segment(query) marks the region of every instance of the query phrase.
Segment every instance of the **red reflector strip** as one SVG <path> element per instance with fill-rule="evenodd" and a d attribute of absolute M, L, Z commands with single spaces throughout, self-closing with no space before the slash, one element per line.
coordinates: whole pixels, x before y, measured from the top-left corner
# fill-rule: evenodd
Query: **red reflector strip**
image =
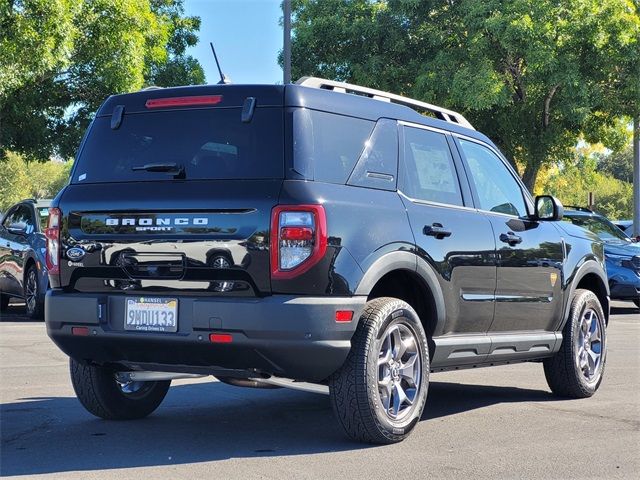
<path fill-rule="evenodd" d="M 222 95 L 205 95 L 203 96 L 197 96 L 175 97 L 166 98 L 148 99 L 145 103 L 146 108 L 159 108 L 166 107 L 189 106 L 194 106 L 215 105 L 221 102 L 223 97 Z"/>
<path fill-rule="evenodd" d="M 72 327 L 72 335 L 79 336 L 89 336 L 89 328 L 87 327 Z"/>
<path fill-rule="evenodd" d="M 233 339 L 231 334 L 212 333 L 209 337 L 211 343 L 231 343 Z"/>
<path fill-rule="evenodd" d="M 312 228 L 306 227 L 283 227 L 280 232 L 280 236 L 282 240 L 312 240 L 314 233 Z"/>
<path fill-rule="evenodd" d="M 335 315 L 336 322 L 348 322 L 352 321 L 354 311 L 336 311 L 336 317 Z"/>

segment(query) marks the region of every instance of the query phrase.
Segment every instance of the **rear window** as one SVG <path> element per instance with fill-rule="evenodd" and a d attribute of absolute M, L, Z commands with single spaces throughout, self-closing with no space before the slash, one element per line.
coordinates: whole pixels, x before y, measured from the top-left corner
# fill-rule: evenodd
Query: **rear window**
<path fill-rule="evenodd" d="M 281 108 L 257 108 L 250 123 L 241 123 L 241 108 L 215 109 L 197 109 L 125 114 L 119 128 L 111 129 L 111 117 L 100 117 L 96 118 L 80 155 L 72 179 L 72 183 L 92 183 L 138 181 L 154 181 L 172 179 L 174 174 L 166 172 L 134 171 L 133 168 L 150 164 L 173 163 L 184 167 L 186 179 L 250 179 L 283 178 L 284 167 L 283 150 L 283 117 Z"/>

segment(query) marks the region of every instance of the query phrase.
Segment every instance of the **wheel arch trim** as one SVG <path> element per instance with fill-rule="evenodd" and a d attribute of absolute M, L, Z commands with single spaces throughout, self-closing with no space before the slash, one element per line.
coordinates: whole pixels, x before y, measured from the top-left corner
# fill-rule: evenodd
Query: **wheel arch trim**
<path fill-rule="evenodd" d="M 610 299 L 610 292 L 606 273 L 600 263 L 593 259 L 588 259 L 574 271 L 566 299 L 564 309 L 564 315 L 559 330 L 561 331 L 564 327 L 567 321 L 571 307 L 572 300 L 578 285 L 587 275 L 594 274 L 600 281 L 606 295 L 607 304 L 602 306 L 605 313 L 607 324 L 609 319 Z"/>
<path fill-rule="evenodd" d="M 444 296 L 438 281 L 436 273 L 433 269 L 427 262 L 411 252 L 405 251 L 394 251 L 384 254 L 372 263 L 363 276 L 356 289 L 355 295 L 361 295 L 368 296 L 380 279 L 389 273 L 401 270 L 410 271 L 416 274 L 420 280 L 424 283 L 424 287 L 429 289 L 433 297 L 437 318 L 436 324 L 434 332 L 439 332 L 442 328 L 444 324 L 446 310 Z"/>

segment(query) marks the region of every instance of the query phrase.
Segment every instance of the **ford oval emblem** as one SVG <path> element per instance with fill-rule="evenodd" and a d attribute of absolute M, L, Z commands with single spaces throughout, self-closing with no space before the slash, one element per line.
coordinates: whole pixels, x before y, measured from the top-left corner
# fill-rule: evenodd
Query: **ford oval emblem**
<path fill-rule="evenodd" d="M 84 257 L 86 253 L 82 248 L 76 247 L 71 247 L 73 248 L 68 249 L 66 253 L 67 258 L 68 258 L 73 261 L 79 261 Z"/>

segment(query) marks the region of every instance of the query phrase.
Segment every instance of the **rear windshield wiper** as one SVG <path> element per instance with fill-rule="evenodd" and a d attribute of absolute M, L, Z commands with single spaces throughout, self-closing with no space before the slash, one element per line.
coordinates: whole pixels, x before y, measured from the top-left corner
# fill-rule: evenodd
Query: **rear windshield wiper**
<path fill-rule="evenodd" d="M 160 172 L 174 173 L 174 178 L 179 179 L 185 179 L 185 169 L 182 164 L 174 163 L 149 163 L 142 165 L 136 166 L 132 166 L 130 170 L 137 171 Z"/>

